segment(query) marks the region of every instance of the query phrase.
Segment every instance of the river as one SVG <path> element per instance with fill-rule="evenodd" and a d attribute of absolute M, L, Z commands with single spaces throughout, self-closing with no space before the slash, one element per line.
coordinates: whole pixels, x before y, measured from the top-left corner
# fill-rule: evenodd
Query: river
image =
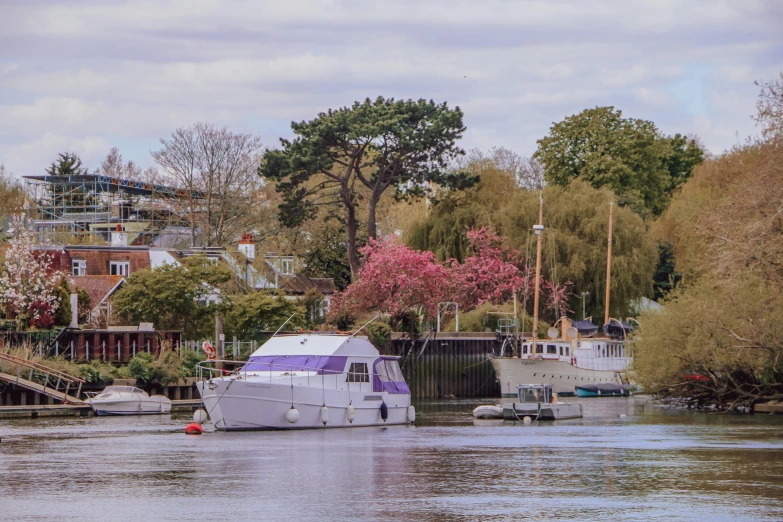
<path fill-rule="evenodd" d="M 469 413 L 475 405 L 488 401 L 462 400 L 433 401 L 418 403 L 417 426 L 277 432 L 207 433 L 201 436 L 185 436 L 183 430 L 191 415 L 0 420 L 0 520 L 27 521 L 77 520 L 116 521 L 329 520 L 641 520 L 783 520 L 783 417 L 735 416 L 680 412 L 651 406 L 645 397 L 583 399 L 585 419 L 526 425 L 501 421 L 474 421 Z"/>

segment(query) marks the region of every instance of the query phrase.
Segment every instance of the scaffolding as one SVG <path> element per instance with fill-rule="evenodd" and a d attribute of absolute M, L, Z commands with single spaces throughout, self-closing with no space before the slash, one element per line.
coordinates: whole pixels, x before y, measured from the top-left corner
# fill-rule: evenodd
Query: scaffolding
<path fill-rule="evenodd" d="M 199 200 L 205 198 L 205 193 L 198 191 L 190 191 L 168 186 L 106 176 L 85 174 L 73 176 L 24 176 L 26 188 L 30 197 L 30 205 L 25 209 L 41 241 L 55 242 L 66 237 L 70 240 L 82 238 L 111 241 L 111 231 L 120 230 L 128 233 L 128 241 L 134 244 L 148 244 L 164 230 L 180 230 L 189 226 L 189 209 L 185 202 L 190 199 Z"/>

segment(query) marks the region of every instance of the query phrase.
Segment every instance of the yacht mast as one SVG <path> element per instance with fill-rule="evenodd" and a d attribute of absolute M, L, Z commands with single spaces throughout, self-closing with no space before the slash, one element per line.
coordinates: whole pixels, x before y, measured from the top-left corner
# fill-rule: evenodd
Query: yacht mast
<path fill-rule="evenodd" d="M 533 228 L 537 236 L 536 271 L 535 282 L 534 305 L 534 310 L 532 330 L 532 340 L 530 358 L 535 358 L 538 333 L 538 321 L 539 303 L 540 281 L 541 249 L 542 238 L 541 234 L 543 230 L 543 193 L 541 190 L 540 195 L 539 220 L 539 224 L 534 226 Z"/>
<path fill-rule="evenodd" d="M 613 207 L 613 202 L 610 202 L 609 226 L 608 231 L 608 248 L 607 265 L 606 280 L 605 303 L 605 312 L 604 325 L 609 324 L 609 314 L 610 292 L 611 268 L 612 246 L 612 239 Z"/>

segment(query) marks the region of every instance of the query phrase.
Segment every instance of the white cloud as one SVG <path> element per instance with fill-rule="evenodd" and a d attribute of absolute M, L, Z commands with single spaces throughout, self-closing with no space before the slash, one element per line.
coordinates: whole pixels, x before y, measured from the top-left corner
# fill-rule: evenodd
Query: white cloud
<path fill-rule="evenodd" d="M 289 133 L 288 122 L 314 117 L 318 112 L 377 95 L 434 99 L 464 108 L 468 128 L 463 147 L 505 145 L 530 155 L 553 121 L 595 105 L 614 105 L 629 116 L 651 119 L 665 132 L 699 133 L 712 151 L 723 150 L 754 131 L 751 120 L 756 90 L 751 81 L 768 78 L 779 68 L 783 46 L 778 35 L 781 10 L 764 1 L 728 1 L 524 2 L 455 0 L 407 1 L 388 3 L 319 0 L 283 2 L 197 0 L 113 2 L 86 0 L 59 4 L 32 0 L 5 7 L 0 23 L 0 153 L 9 170 L 31 173 L 50 163 L 57 152 L 80 147 L 87 155 L 119 143 L 143 157 L 128 158 L 148 165 L 148 146 L 178 127 L 202 120 L 260 134 L 270 144 Z"/>

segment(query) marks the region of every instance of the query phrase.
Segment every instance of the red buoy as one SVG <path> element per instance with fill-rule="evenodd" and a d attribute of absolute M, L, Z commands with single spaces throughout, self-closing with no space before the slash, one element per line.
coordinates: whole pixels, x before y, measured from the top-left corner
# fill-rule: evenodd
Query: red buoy
<path fill-rule="evenodd" d="M 204 432 L 200 424 L 193 422 L 187 425 L 185 429 L 185 434 L 190 435 L 200 435 Z"/>

